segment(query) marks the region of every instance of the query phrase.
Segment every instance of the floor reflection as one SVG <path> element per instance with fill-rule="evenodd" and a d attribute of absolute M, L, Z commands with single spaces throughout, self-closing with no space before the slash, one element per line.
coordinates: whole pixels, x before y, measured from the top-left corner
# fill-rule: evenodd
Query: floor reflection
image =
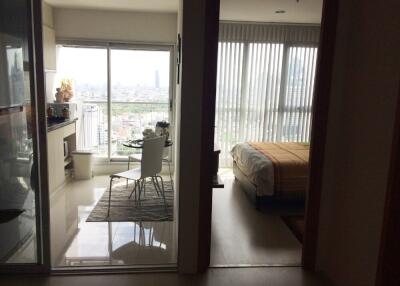
<path fill-rule="evenodd" d="M 176 264 L 176 223 L 171 221 L 161 222 L 85 222 L 88 216 L 104 192 L 108 181 L 108 177 L 97 177 L 92 180 L 86 181 L 77 181 L 68 185 L 58 193 L 53 195 L 51 201 L 52 251 L 53 265 L 57 267 L 70 266 L 126 265 L 152 265 Z"/>

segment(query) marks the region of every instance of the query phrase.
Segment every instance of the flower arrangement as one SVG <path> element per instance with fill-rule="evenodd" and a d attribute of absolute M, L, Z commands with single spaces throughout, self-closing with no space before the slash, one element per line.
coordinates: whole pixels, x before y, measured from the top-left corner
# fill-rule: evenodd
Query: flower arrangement
<path fill-rule="evenodd" d="M 156 134 L 160 136 L 165 136 L 166 138 L 167 141 L 169 137 L 169 131 L 170 123 L 169 123 L 165 121 L 160 121 L 156 123 Z"/>
<path fill-rule="evenodd" d="M 72 79 L 64 78 L 66 79 L 62 79 L 61 84 L 60 90 L 63 95 L 64 99 L 65 102 L 69 102 L 70 100 L 73 96 L 73 83 Z"/>

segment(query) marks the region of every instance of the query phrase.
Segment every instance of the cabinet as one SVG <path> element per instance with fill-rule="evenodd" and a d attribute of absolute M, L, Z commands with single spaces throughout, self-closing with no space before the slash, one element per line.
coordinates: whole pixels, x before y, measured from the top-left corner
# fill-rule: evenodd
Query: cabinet
<path fill-rule="evenodd" d="M 43 39 L 44 61 L 44 66 L 45 70 L 50 70 L 55 71 L 56 69 L 56 44 L 55 33 L 54 29 L 51 28 L 46 26 L 43 26 Z"/>
<path fill-rule="evenodd" d="M 65 169 L 64 146 L 64 141 L 68 141 L 70 151 L 75 150 L 76 138 L 76 131 L 75 122 L 65 126 L 48 132 L 47 140 L 48 146 L 47 145 L 48 155 L 48 175 L 49 187 L 50 193 L 58 189 L 64 184 L 66 180 Z"/>

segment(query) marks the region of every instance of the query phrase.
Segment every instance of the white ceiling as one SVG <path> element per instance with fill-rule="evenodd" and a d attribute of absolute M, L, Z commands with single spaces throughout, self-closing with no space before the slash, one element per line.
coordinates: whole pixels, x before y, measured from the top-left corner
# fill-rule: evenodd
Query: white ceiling
<path fill-rule="evenodd" d="M 321 18 L 322 4 L 322 0 L 294 0 L 221 0 L 220 18 L 223 20 L 244 21 L 271 22 L 308 23 L 319 23 Z M 139 11 L 166 12 L 177 12 L 179 0 L 87 0 L 44 0 L 50 5 L 56 7 L 62 7 L 90 9 L 116 10 Z M 283 14 L 274 13 L 278 10 L 284 10 L 287 12 Z M 197 1 L 195 0 L 183 0 L 186 1 Z"/>
<path fill-rule="evenodd" d="M 136 11 L 168 12 L 177 12 L 179 0 L 44 0 L 49 4 L 54 7 L 74 8 L 87 9 L 115 10 Z"/>
<path fill-rule="evenodd" d="M 322 5 L 323 0 L 299 0 L 299 3 L 295 0 L 221 0 L 220 17 L 223 20 L 245 21 L 268 22 L 308 23 L 321 23 Z M 274 12 L 278 10 L 283 10 L 287 13 L 279 14 Z"/>

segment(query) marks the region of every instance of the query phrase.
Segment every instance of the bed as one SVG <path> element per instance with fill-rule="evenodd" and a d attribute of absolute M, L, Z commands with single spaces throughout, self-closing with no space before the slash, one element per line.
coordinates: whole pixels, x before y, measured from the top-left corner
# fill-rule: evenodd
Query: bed
<path fill-rule="evenodd" d="M 308 182 L 309 166 L 308 168 L 309 154 L 309 145 L 304 143 L 288 142 L 281 142 L 277 143 L 267 142 L 249 142 L 238 144 L 234 146 L 231 152 L 233 159 L 233 171 L 236 178 L 240 183 L 244 190 L 257 205 L 267 201 L 276 201 L 285 200 L 300 201 L 305 199 Z"/>

